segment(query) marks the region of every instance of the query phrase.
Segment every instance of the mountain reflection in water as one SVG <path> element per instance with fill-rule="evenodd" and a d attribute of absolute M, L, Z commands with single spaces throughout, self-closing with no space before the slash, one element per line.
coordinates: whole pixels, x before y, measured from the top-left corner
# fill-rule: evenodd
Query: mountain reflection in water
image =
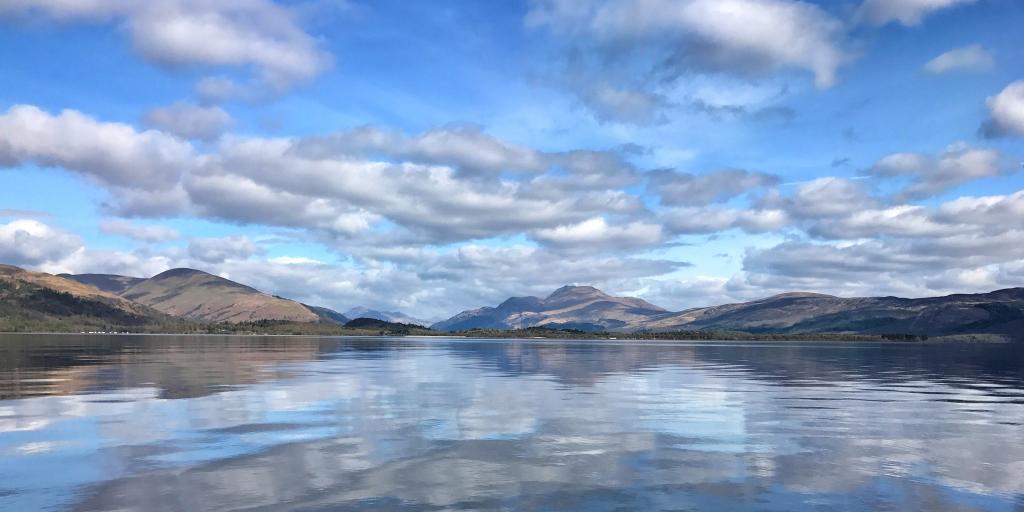
<path fill-rule="evenodd" d="M 496 341 L 454 339 L 136 336 L 0 336 L 0 509 L 5 510 L 680 510 L 1024 510 L 1024 353 L 1014 345 L 788 344 Z"/>

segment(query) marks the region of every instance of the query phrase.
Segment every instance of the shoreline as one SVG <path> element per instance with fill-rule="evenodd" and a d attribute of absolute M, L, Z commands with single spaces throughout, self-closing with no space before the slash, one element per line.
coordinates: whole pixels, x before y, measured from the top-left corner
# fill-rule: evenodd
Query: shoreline
<path fill-rule="evenodd" d="M 423 339 L 451 339 L 493 341 L 579 342 L 606 341 L 626 343 L 641 342 L 752 343 L 878 343 L 908 345 L 943 344 L 953 343 L 964 344 L 1010 344 L 1016 341 L 1006 335 L 992 334 L 974 334 L 918 337 L 913 339 L 897 339 L 876 335 L 834 333 L 780 334 L 766 334 L 762 336 L 751 333 L 715 336 L 711 333 L 704 335 L 668 337 L 665 332 L 660 336 L 647 336 L 632 334 L 613 336 L 596 335 L 589 336 L 566 332 L 564 336 L 520 336 L 510 333 L 506 336 L 484 335 L 475 336 L 467 333 L 411 334 L 391 333 L 344 333 L 332 334 L 310 333 L 212 333 L 204 332 L 184 333 L 166 332 L 162 333 L 142 332 L 92 332 L 0 331 L 0 335 L 49 336 L 142 336 L 149 337 L 172 336 L 218 337 L 328 338 L 400 338 Z"/>

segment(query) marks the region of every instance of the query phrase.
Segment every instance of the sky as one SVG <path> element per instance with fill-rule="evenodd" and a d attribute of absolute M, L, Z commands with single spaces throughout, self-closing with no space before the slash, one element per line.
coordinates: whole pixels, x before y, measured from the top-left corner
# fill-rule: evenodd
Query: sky
<path fill-rule="evenodd" d="M 514 296 L 547 294 L 564 284 L 591 285 L 676 310 L 803 290 L 845 296 L 928 296 L 1024 285 L 1024 4 L 1015 0 L 577 0 L 471 1 L 254 0 L 0 0 L 0 262 L 48 272 L 111 273 L 147 277 L 174 267 L 194 267 L 300 301 L 341 310 L 364 305 L 436 320 Z"/>

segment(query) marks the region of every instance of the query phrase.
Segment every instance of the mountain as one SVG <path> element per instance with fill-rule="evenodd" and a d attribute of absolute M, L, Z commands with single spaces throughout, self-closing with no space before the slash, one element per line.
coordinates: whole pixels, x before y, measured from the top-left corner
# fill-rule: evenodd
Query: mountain
<path fill-rule="evenodd" d="M 437 330 L 548 328 L 622 332 L 723 331 L 782 334 L 831 333 L 928 335 L 932 336 L 988 334 L 1024 339 L 1024 288 L 1013 288 L 978 294 L 959 294 L 928 298 L 869 297 L 845 298 L 813 293 L 787 293 L 753 301 L 671 312 L 637 298 L 611 296 L 591 286 L 564 286 L 546 297 L 511 297 L 497 306 L 468 310 L 431 326 Z M 197 270 L 176 268 L 146 279 L 104 274 L 52 275 L 0 264 L 0 330 L 115 330 L 144 327 L 152 331 L 166 330 L 168 320 L 177 317 L 199 322 L 237 322 L 268 320 L 316 323 L 318 329 L 330 328 L 327 324 L 402 333 L 424 323 L 401 313 L 354 308 L 345 314 L 263 293 L 253 288 Z"/>
<path fill-rule="evenodd" d="M 235 323 L 244 321 L 275 320 L 305 322 L 322 322 L 343 325 L 351 319 L 329 308 L 308 305 L 266 294 L 248 286 L 194 269 L 179 268 L 170 270 L 148 279 L 110 274 L 61 274 L 60 277 L 76 281 L 151 307 L 169 315 L 203 322 L 228 322 Z"/>
<path fill-rule="evenodd" d="M 0 331 L 47 330 L 57 331 L 95 329 L 115 329 L 141 325 L 164 319 L 164 315 L 150 308 L 78 281 L 49 274 L 29 271 L 17 267 L 0 264 Z"/>
<path fill-rule="evenodd" d="M 922 335 L 977 334 L 987 333 L 1017 335 L 1024 333 L 1024 288 L 1013 288 L 980 294 L 958 294 L 941 297 L 911 299 L 892 297 L 843 298 L 812 293 L 788 293 L 750 302 L 692 309 L 643 322 L 636 328 L 655 331 L 692 330 L 733 330 L 751 332 L 793 333 L 848 332 L 872 334 L 897 333 Z"/>
<path fill-rule="evenodd" d="M 110 274 L 59 274 L 58 277 L 74 280 L 80 283 L 92 286 L 100 290 L 117 295 L 121 294 L 128 288 L 145 280 L 141 278 Z"/>
<path fill-rule="evenodd" d="M 426 326 L 431 322 L 409 316 L 401 312 L 395 311 L 383 311 L 370 309 L 363 307 L 354 307 L 344 313 L 344 316 L 351 319 L 365 318 L 386 321 L 386 322 Z"/>
<path fill-rule="evenodd" d="M 166 314 L 197 321 L 238 323 L 245 321 L 276 320 L 302 322 L 317 322 L 322 318 L 301 303 L 267 294 L 245 285 L 198 270 L 183 268 L 169 270 L 139 282 L 121 292 L 122 297 L 151 307 Z"/>
<path fill-rule="evenodd" d="M 844 298 L 821 294 L 797 292 L 782 294 L 754 301 L 670 312 L 637 298 L 613 297 L 590 286 L 565 286 L 543 299 L 535 297 L 513 297 L 497 306 L 464 311 L 431 327 L 438 330 L 458 331 L 476 328 L 489 329 L 513 329 L 537 326 L 578 329 L 588 331 L 603 330 L 627 332 L 644 331 L 658 332 L 681 331 L 741 331 L 753 333 L 819 333 L 906 334 L 935 336 L 961 334 L 997 334 L 1024 338 L 1024 288 L 1014 288 L 979 294 L 959 294 L 942 297 L 911 299 L 892 297 Z"/>
<path fill-rule="evenodd" d="M 563 286 L 544 299 L 531 296 L 510 298 L 496 307 L 486 307 L 462 312 L 447 320 L 434 324 L 431 328 L 447 331 L 457 331 L 475 328 L 494 329 L 513 329 L 537 326 L 568 328 L 590 331 L 607 330 L 627 330 L 639 323 L 670 313 L 664 309 L 637 298 L 611 296 L 591 286 Z"/>
<path fill-rule="evenodd" d="M 338 324 L 339 325 L 344 325 L 352 319 L 334 310 L 324 307 L 314 306 L 302 303 L 302 305 L 310 310 L 319 317 L 321 322 Z"/>

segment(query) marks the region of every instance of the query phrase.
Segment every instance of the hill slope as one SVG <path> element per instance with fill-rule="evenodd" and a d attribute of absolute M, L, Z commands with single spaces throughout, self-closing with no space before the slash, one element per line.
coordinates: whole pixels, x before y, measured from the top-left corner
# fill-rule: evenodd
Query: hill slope
<path fill-rule="evenodd" d="M 142 325 L 165 319 L 164 315 L 150 308 L 77 281 L 49 274 L 28 271 L 14 266 L 0 265 L 0 331 L 43 330 L 59 331 L 93 329 L 115 329 Z"/>
<path fill-rule="evenodd" d="M 146 279 L 141 278 L 125 276 L 113 274 L 59 274 L 58 277 L 73 280 L 96 288 L 103 291 L 117 295 L 121 294 L 128 288 Z"/>
<path fill-rule="evenodd" d="M 199 270 L 181 268 L 167 271 L 137 283 L 122 292 L 121 296 L 173 316 L 207 322 L 236 322 L 267 320 L 276 320 L 302 322 L 318 322 L 321 317 L 300 303 L 266 294 L 255 289 Z"/>
<path fill-rule="evenodd" d="M 979 294 L 959 294 L 942 297 L 911 299 L 892 297 L 845 298 L 813 293 L 787 293 L 749 302 L 669 312 L 640 299 L 610 296 L 591 286 L 562 287 L 547 298 L 513 297 L 498 306 L 467 310 L 432 327 L 439 330 L 456 331 L 472 329 L 516 329 L 536 326 L 577 329 L 587 331 L 603 330 L 627 332 L 712 331 L 740 331 L 754 333 L 802 334 L 808 333 L 907 334 L 937 336 L 963 334 L 997 334 L 1024 338 L 1024 287 Z"/>
<path fill-rule="evenodd" d="M 986 333 L 1009 334 L 1024 334 L 1024 288 L 1014 288 L 979 294 L 959 294 L 942 297 L 911 299 L 888 297 L 843 298 L 817 294 L 785 294 L 750 302 L 693 309 L 639 323 L 638 328 L 656 331 L 681 330 L 736 330 L 752 332 L 802 333 L 813 332 L 898 333 L 923 335 L 974 334 Z"/>
<path fill-rule="evenodd" d="M 397 323 L 426 326 L 430 324 L 430 322 L 409 316 L 399 311 L 383 311 L 370 309 L 363 307 L 354 307 L 343 314 L 350 319 L 365 318 L 375 319 L 393 323 Z"/>
<path fill-rule="evenodd" d="M 447 320 L 434 324 L 431 328 L 448 331 L 457 331 L 475 328 L 496 329 L 513 329 L 537 326 L 569 328 L 592 331 L 626 329 L 650 319 L 670 312 L 638 298 L 615 297 L 589 286 L 563 286 L 544 299 L 532 296 L 511 298 L 496 307 L 487 307 L 465 311 Z"/>

